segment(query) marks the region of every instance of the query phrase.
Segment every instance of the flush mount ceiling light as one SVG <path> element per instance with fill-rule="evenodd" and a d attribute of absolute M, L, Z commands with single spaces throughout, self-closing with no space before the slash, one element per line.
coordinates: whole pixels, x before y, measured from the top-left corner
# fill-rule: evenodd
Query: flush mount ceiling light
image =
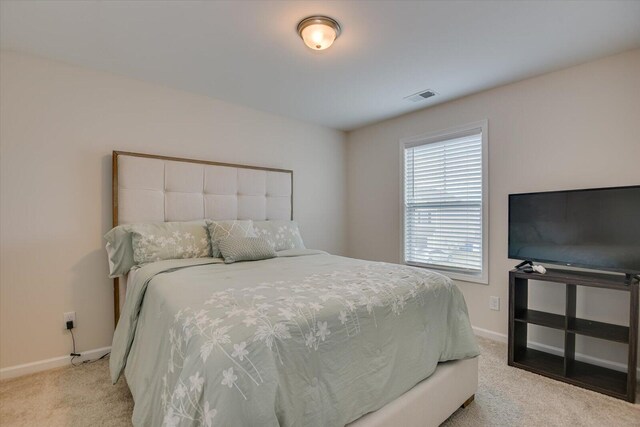
<path fill-rule="evenodd" d="M 314 50 L 324 50 L 331 46 L 341 33 L 341 29 L 339 23 L 335 20 L 329 17 L 323 16 L 311 16 L 304 19 L 298 24 L 297 29 L 298 33 L 308 47 Z"/>

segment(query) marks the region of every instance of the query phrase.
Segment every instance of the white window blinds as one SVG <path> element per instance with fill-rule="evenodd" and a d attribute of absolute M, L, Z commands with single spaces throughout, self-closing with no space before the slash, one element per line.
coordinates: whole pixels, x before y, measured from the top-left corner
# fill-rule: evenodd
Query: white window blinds
<path fill-rule="evenodd" d="M 404 257 L 407 264 L 432 267 L 459 273 L 478 276 L 483 276 L 483 169 L 483 148 L 482 127 L 450 137 L 406 144 L 404 150 Z"/>

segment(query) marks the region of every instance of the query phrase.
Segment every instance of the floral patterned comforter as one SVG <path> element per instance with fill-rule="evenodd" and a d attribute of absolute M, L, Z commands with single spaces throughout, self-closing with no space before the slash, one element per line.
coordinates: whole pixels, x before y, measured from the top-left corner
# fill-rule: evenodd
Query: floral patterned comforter
<path fill-rule="evenodd" d="M 173 260 L 153 263 L 141 268 L 129 286 L 125 306 L 114 337 L 111 362 L 112 380 L 116 381 L 124 370 L 135 401 L 133 424 L 139 426 L 255 426 L 342 426 L 388 403 L 431 374 L 438 362 L 476 356 L 478 352 L 462 294 L 445 276 L 426 270 L 391 264 L 364 261 L 329 255 L 318 251 L 300 250 L 299 255 L 260 261 L 225 265 L 214 259 Z"/>

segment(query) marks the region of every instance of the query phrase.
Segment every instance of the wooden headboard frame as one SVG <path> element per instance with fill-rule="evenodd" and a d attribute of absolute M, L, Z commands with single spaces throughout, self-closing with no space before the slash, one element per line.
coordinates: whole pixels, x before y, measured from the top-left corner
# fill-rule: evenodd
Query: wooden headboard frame
<path fill-rule="evenodd" d="M 146 158 L 208 165 L 228 167 L 287 173 L 291 174 L 291 205 L 290 209 L 291 215 L 290 215 L 293 220 L 293 171 L 291 170 L 273 168 L 238 164 L 225 163 L 205 160 L 181 158 L 157 155 L 120 151 L 113 151 L 112 156 L 112 203 L 113 227 L 119 226 L 118 217 L 118 156 L 129 156 Z M 114 291 L 114 324 L 117 325 L 120 314 L 120 296 L 119 279 L 115 278 L 113 283 Z"/>

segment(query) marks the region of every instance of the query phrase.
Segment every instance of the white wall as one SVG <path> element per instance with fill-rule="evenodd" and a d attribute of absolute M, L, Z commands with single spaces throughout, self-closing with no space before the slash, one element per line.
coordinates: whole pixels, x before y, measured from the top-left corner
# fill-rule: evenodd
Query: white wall
<path fill-rule="evenodd" d="M 399 139 L 487 118 L 489 122 L 490 246 L 490 286 L 459 282 L 468 302 L 473 325 L 503 334 L 507 331 L 507 272 L 515 263 L 507 258 L 507 194 L 517 192 L 633 184 L 640 184 L 640 51 L 638 50 L 502 87 L 349 132 L 345 149 L 343 133 L 164 87 L 11 52 L 0 53 L 0 368 L 69 354 L 71 337 L 62 328 L 62 312 L 76 310 L 78 317 L 77 337 L 80 351 L 109 346 L 112 334 L 112 282 L 108 278 L 102 236 L 111 225 L 111 150 L 116 149 L 294 169 L 294 211 L 308 246 L 360 258 L 399 262 Z M 593 290 L 580 296 L 579 314 L 624 324 L 628 319 L 623 296 Z M 563 293 L 558 287 L 548 286 L 533 295 L 532 302 L 538 308 L 562 311 Z M 591 346 L 589 353 L 623 363 L 623 346 Z M 501 296 L 501 312 L 488 310 L 488 296 Z M 548 333 L 540 339 L 551 344 L 559 343 Z M 584 341 L 577 346 L 581 352 L 594 341 Z"/>
<path fill-rule="evenodd" d="M 341 132 L 138 81 L 11 52 L 2 52 L 0 58 L 0 186 L 0 366 L 5 367 L 69 354 L 72 340 L 63 329 L 63 311 L 77 311 L 77 347 L 81 351 L 110 345 L 113 327 L 112 281 L 107 279 L 107 265 L 102 236 L 111 226 L 111 150 L 121 150 L 294 169 L 294 212 L 307 246 L 341 254 L 346 249 L 346 166 L 345 135 Z"/>
<path fill-rule="evenodd" d="M 517 262 L 507 258 L 507 196 L 511 193 L 640 184 L 640 49 L 593 62 L 508 85 L 375 124 L 349 133 L 347 143 L 348 174 L 348 256 L 392 262 L 400 262 L 399 142 L 401 138 L 449 128 L 484 119 L 489 121 L 489 285 L 457 282 L 465 295 L 473 325 L 502 334 L 507 334 L 508 272 Z M 591 288 L 587 293 L 579 293 L 579 315 L 622 324 L 628 322 L 628 296 Z M 625 362 L 626 346 L 579 338 L 575 350 L 617 362 Z M 550 285 L 532 293 L 530 301 L 536 308 L 564 312 L 564 287 Z M 562 340 L 550 333 L 533 333 L 533 339 L 562 347 Z M 501 297 L 501 311 L 488 310 L 490 295 Z"/>

